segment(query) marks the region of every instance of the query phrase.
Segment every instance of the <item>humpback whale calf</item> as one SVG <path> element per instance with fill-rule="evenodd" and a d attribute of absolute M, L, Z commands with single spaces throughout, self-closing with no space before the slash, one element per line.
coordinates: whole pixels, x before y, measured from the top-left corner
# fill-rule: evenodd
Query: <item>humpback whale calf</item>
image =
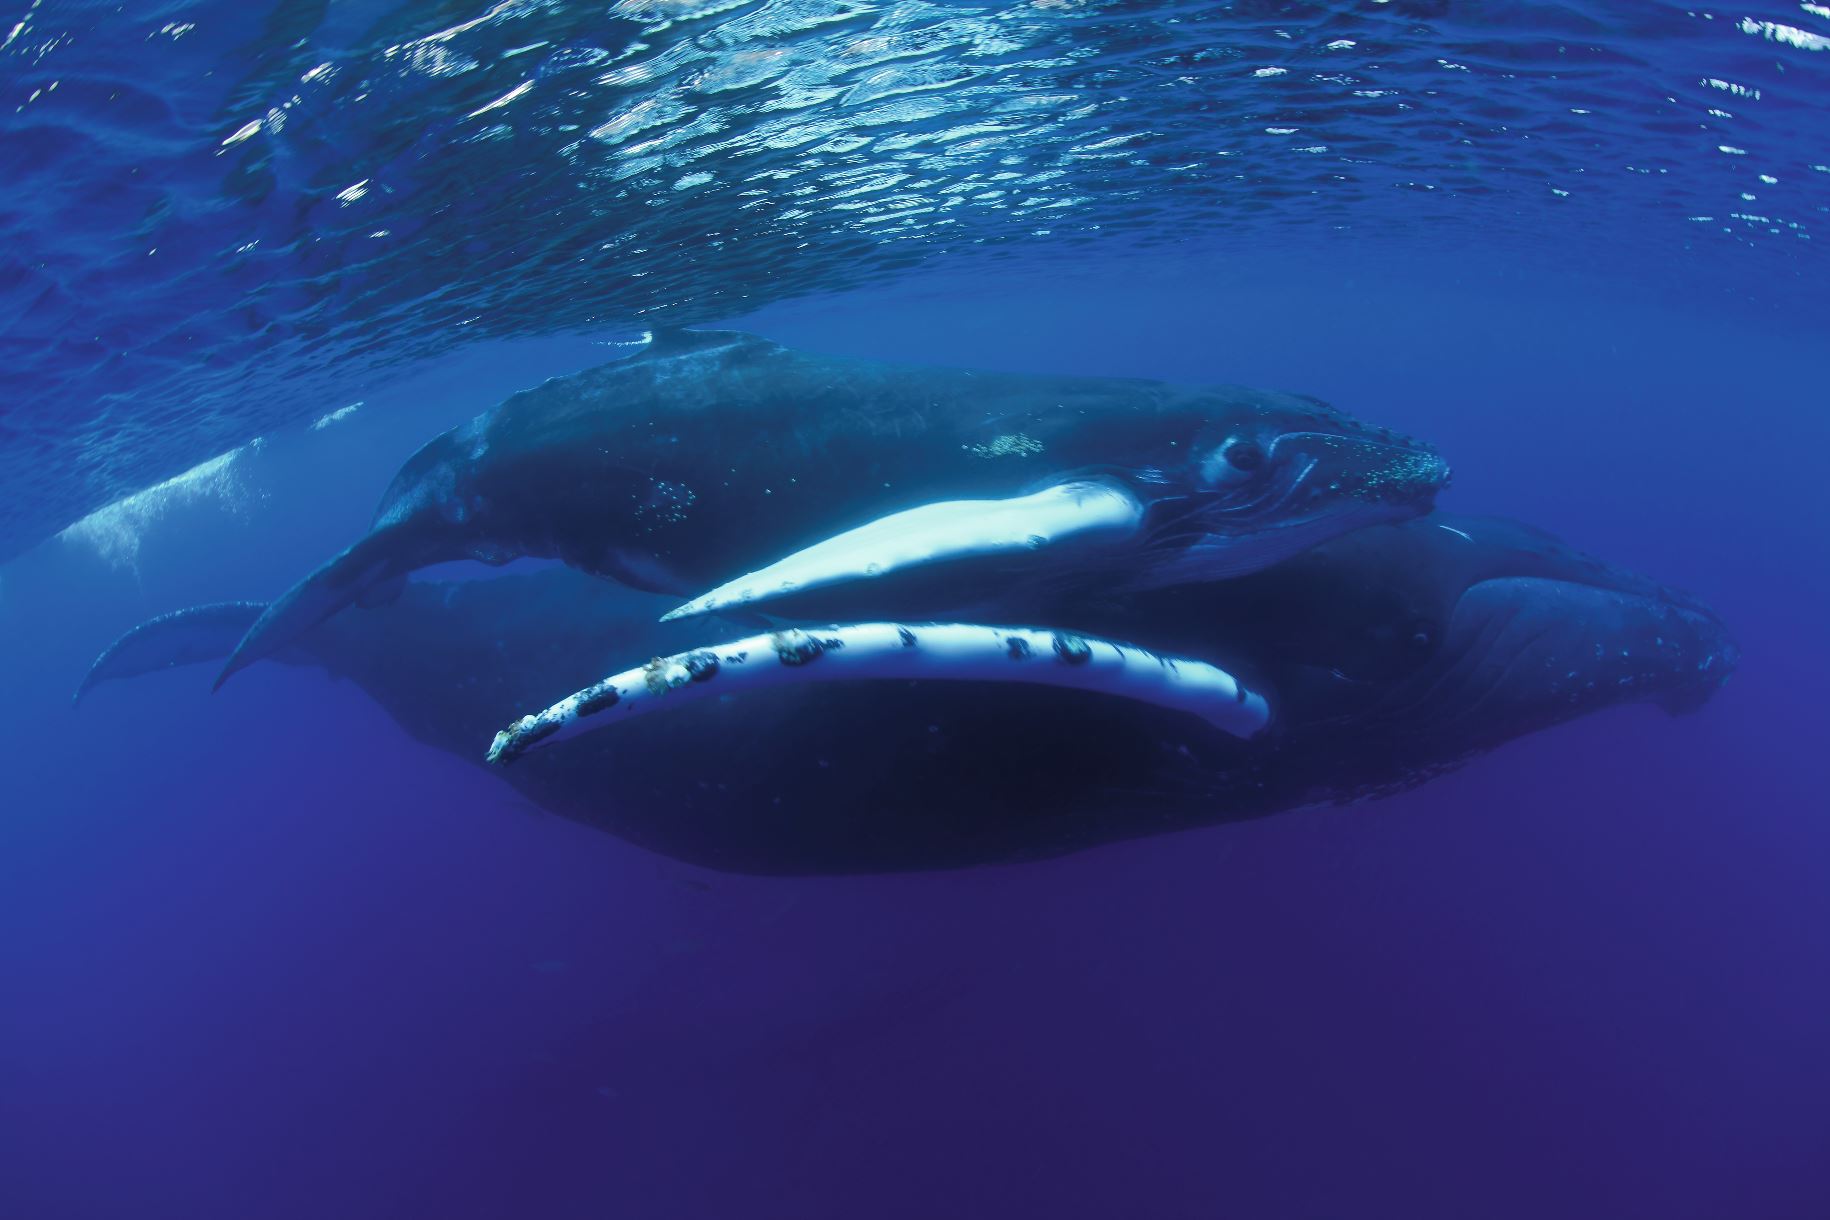
<path fill-rule="evenodd" d="M 584 572 L 671 597 L 669 617 L 794 612 L 810 594 L 868 591 L 894 614 L 957 603 L 961 590 L 1028 590 L 1036 598 L 1094 588 L 1136 591 L 1247 574 L 1345 531 L 1426 512 L 1449 471 L 1429 448 L 1302 397 L 1230 387 L 1188 387 L 1144 380 L 1024 375 L 914 366 L 810 355 L 736 332 L 659 332 L 639 354 L 529 389 L 428 443 L 401 468 L 384 494 L 369 533 L 268 606 L 230 657 L 217 683 L 351 604 L 386 600 L 413 569 L 467 557 L 499 565 L 521 556 L 556 558 Z"/>
<path fill-rule="evenodd" d="M 1140 685 L 1081 689 L 1029 682 L 1027 667 L 1062 665 L 1041 642 L 964 682 L 926 680 L 922 666 L 866 681 L 797 681 L 844 652 L 796 665 L 762 657 L 787 680 L 745 686 L 715 672 L 671 713 L 619 719 L 615 706 L 596 717 L 609 728 L 542 742 L 510 765 L 488 768 L 537 805 L 673 857 L 721 870 L 768 874 L 855 873 L 960 867 L 1049 856 L 1112 841 L 1396 792 L 1514 738 L 1609 706 L 1645 700 L 1677 713 L 1699 707 L 1733 671 L 1737 653 L 1720 621 L 1695 600 L 1589 557 L 1530 527 L 1502 519 L 1432 515 L 1336 537 L 1255 574 L 1080 600 L 1060 635 L 1117 639 L 1221 671 L 1264 700 L 1269 724 L 1250 734 L 1210 722 L 1143 668 Z M 614 674 L 643 657 L 690 656 L 706 630 L 701 620 L 656 621 L 671 601 L 559 568 L 464 583 L 413 581 L 393 603 L 336 618 L 274 652 L 274 660 L 316 667 L 359 685 L 416 739 L 480 765 L 491 736 L 521 710 L 542 707 L 578 684 L 580 668 Z M 233 602 L 163 616 L 127 633 L 94 664 L 78 695 L 111 680 L 224 657 L 264 608 Z"/>

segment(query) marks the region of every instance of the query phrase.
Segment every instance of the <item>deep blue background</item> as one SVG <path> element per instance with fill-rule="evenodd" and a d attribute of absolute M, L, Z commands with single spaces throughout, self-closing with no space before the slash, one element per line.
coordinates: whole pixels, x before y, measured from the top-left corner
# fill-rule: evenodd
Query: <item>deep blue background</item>
<path fill-rule="evenodd" d="M 476 766 L 416 746 L 356 691 L 309 672 L 262 666 L 211 698 L 203 669 L 103 689 L 75 714 L 67 695 L 96 651 L 139 618 L 204 599 L 270 596 L 360 530 L 389 470 L 425 436 L 517 387 L 605 356 L 585 339 L 478 348 L 377 391 L 344 423 L 277 436 L 245 464 L 248 499 L 178 503 L 143 530 L 137 570 L 107 565 L 86 543 L 55 540 L 0 572 L 0 1214 L 24 1217 L 1007 1217 L 1820 1217 L 1830 1213 L 1830 874 L 1822 693 L 1830 683 L 1822 336 L 1650 263 L 1639 277 L 1595 279 L 1342 239 L 1281 250 L 915 277 L 879 290 L 776 307 L 747 323 L 775 338 L 824 350 L 959 363 L 1229 380 L 1307 392 L 1437 441 L 1458 468 L 1450 507 L 1515 514 L 1711 601 L 1743 644 L 1742 671 L 1699 715 L 1628 707 L 1525 740 L 1406 797 L 1117 846 L 1030 867 L 899 878 L 756 880 L 702 873 L 531 810 Z"/>

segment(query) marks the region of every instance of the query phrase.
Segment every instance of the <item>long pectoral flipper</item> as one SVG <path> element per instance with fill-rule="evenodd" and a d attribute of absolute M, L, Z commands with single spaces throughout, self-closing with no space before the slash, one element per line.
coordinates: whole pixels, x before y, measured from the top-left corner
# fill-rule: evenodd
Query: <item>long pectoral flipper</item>
<path fill-rule="evenodd" d="M 600 681 L 498 733 L 487 755 L 490 762 L 508 762 L 535 747 L 653 710 L 681 706 L 707 694 L 736 693 L 812 681 L 908 679 L 1037 684 L 1103 693 L 1195 715 L 1228 734 L 1250 738 L 1266 726 L 1271 712 L 1266 701 L 1223 670 L 1203 661 L 1164 656 L 1130 645 L 1059 631 L 966 624 L 862 623 L 811 630 L 792 629 L 656 659 Z"/>
<path fill-rule="evenodd" d="M 1066 543 L 1108 543 L 1134 535 L 1143 517 L 1143 507 L 1126 491 L 1105 483 L 1077 481 L 1008 499 L 943 501 L 893 513 L 811 545 L 757 571 L 728 582 L 666 614 L 663 621 L 724 611 L 792 594 L 950 560 L 1029 552 Z"/>

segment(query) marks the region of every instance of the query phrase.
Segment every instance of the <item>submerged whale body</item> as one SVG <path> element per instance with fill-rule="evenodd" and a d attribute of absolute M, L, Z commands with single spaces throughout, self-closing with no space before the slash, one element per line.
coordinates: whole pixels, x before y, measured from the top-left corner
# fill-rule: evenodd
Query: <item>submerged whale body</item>
<path fill-rule="evenodd" d="M 659 334 L 640 354 L 528 390 L 427 444 L 391 481 L 368 534 L 274 602 L 247 632 L 217 682 L 355 602 L 386 600 L 409 571 L 441 561 L 539 556 L 673 600 L 659 611 L 674 616 L 794 611 L 811 595 L 842 598 L 867 587 L 893 614 L 950 607 L 962 589 L 1024 593 L 1032 602 L 1089 589 L 1151 590 L 1251 573 L 1343 532 L 1426 512 L 1449 472 L 1429 448 L 1305 398 L 1232 387 L 1190 387 L 1143 380 L 995 373 L 822 357 L 730 331 Z"/>
<path fill-rule="evenodd" d="M 912 680 L 792 684 L 695 702 L 537 750 L 498 773 L 535 804 L 657 851 L 715 869 L 760 873 L 847 873 L 957 867 L 1051 856 L 1106 842 L 1399 791 L 1516 737 L 1619 703 L 1648 700 L 1678 712 L 1699 706 L 1733 671 L 1736 653 L 1719 620 L 1691 599 L 1596 560 L 1518 522 L 1437 515 L 1346 534 L 1256 574 L 1081 602 L 1070 626 L 1220 665 L 1270 700 L 1272 725 L 1249 740 L 1227 734 L 1187 712 L 1102 694 L 989 680 L 969 684 Z M 605 673 L 703 641 L 704 623 L 655 621 L 670 601 L 557 568 L 477 582 L 412 582 L 393 604 L 341 616 L 280 650 L 274 659 L 317 667 L 362 686 L 416 739 L 479 763 L 492 733 L 520 710 L 541 706 L 576 685 L 581 671 Z M 263 608 L 236 602 L 164 616 L 128 633 L 98 661 L 82 686 L 225 656 Z"/>

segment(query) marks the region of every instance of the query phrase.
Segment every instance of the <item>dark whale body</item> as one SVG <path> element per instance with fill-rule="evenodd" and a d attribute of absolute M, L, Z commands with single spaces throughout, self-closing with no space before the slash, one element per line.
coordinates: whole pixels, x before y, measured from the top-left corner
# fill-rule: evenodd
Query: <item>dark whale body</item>
<path fill-rule="evenodd" d="M 405 573 L 439 561 L 470 558 L 495 563 L 533 555 L 679 600 L 830 536 L 923 505 L 1022 499 L 1044 488 L 1089 488 L 1098 493 L 1080 516 L 1017 530 L 999 549 L 942 530 L 921 566 L 943 562 L 941 588 L 1029 581 L 1073 589 L 1124 579 L 1139 586 L 1214 579 L 1259 569 L 1330 536 L 1427 511 L 1448 470 L 1423 444 L 1368 426 L 1314 400 L 1235 387 L 1191 387 L 1146 380 L 997 373 L 824 357 L 728 331 L 661 333 L 640 354 L 535 387 L 430 442 L 401 468 L 384 495 L 369 534 L 277 600 L 243 639 L 222 678 L 355 602 L 385 598 Z M 885 566 L 871 563 L 841 574 L 855 580 Z"/>
<path fill-rule="evenodd" d="M 1436 516 L 1354 532 L 1252 576 L 1153 592 L 1083 610 L 1075 625 L 1218 661 L 1271 693 L 1276 722 L 1251 742 L 1221 735 L 1190 716 L 1083 692 L 1001 685 L 883 681 L 781 689 L 716 700 L 565 741 L 496 772 L 537 805 L 670 856 L 718 869 L 754 873 L 848 873 L 947 868 L 1047 857 L 1107 842 L 1399 791 L 1524 734 L 1624 701 L 1654 701 L 1676 712 L 1700 705 L 1732 672 L 1736 653 L 1719 621 L 1693 600 L 1583 555 L 1514 521 Z M 514 713 L 543 704 L 592 674 L 701 641 L 706 625 L 654 622 L 660 600 L 558 568 L 470 583 L 412 583 L 392 605 L 339 616 L 277 655 L 356 682 L 419 741 L 478 762 L 492 733 Z M 84 685 L 227 653 L 261 608 L 240 603 L 168 615 L 131 632 L 99 660 Z"/>

